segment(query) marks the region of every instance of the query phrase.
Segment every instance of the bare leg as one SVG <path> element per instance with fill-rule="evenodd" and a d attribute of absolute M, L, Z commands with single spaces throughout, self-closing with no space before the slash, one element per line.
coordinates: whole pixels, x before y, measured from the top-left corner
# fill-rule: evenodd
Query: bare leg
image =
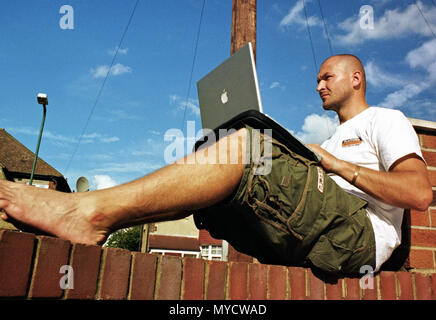
<path fill-rule="evenodd" d="M 4 209 L 6 213 L 3 218 L 11 217 L 19 222 L 74 242 L 93 244 L 104 242 L 110 233 L 120 228 L 143 223 L 179 219 L 190 214 L 192 210 L 209 206 L 219 202 L 231 194 L 239 184 L 245 165 L 246 129 L 237 132 L 209 147 L 205 151 L 191 154 L 184 158 L 185 164 L 174 163 L 134 181 L 112 188 L 89 192 L 68 194 L 4 181 L 0 181 L 0 209 Z M 237 164 L 219 163 L 219 152 L 227 152 L 230 160 L 230 148 L 225 147 L 227 142 L 237 144 L 238 160 Z M 204 164 L 204 157 L 217 160 L 215 164 Z"/>

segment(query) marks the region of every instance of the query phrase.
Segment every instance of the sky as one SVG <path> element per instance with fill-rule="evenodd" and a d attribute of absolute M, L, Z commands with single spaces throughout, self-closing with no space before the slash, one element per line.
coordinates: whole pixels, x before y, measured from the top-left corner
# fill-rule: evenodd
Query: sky
<path fill-rule="evenodd" d="M 177 128 L 186 135 L 188 125 L 194 126 L 196 132 L 201 129 L 201 123 L 196 82 L 230 56 L 232 0 L 140 0 L 134 9 L 137 0 L 1 0 L 0 21 L 0 94 L 0 125 L 31 150 L 35 152 L 42 116 L 42 106 L 37 103 L 37 93 L 47 93 L 49 101 L 39 156 L 65 176 L 72 190 L 76 190 L 76 180 L 82 175 L 88 179 L 92 190 L 118 185 L 146 175 L 166 165 L 165 151 L 173 142 L 168 132 Z M 257 57 L 256 64 L 263 107 L 265 111 L 306 143 L 321 143 L 333 133 L 338 123 L 335 113 L 323 111 L 316 87 L 316 78 L 320 64 L 331 54 L 348 53 L 354 54 L 362 60 L 367 74 L 367 100 L 370 105 L 401 110 L 408 117 L 436 122 L 436 0 L 384 0 L 304 0 L 282 0 L 270 0 L 257 3 Z M 185 153 L 190 151 L 190 139 L 186 137 Z"/>

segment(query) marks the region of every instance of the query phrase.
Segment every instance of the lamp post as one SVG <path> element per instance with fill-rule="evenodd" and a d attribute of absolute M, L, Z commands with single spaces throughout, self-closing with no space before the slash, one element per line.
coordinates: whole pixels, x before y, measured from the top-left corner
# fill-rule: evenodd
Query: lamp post
<path fill-rule="evenodd" d="M 37 98 L 37 100 L 39 104 L 43 105 L 43 115 L 37 144 L 36 151 L 34 158 L 31 175 L 30 178 L 29 185 L 32 185 L 34 173 L 37 161 L 42 134 L 44 126 L 46 115 L 46 105 L 48 105 L 48 101 L 47 94 L 42 93 L 38 93 Z"/>

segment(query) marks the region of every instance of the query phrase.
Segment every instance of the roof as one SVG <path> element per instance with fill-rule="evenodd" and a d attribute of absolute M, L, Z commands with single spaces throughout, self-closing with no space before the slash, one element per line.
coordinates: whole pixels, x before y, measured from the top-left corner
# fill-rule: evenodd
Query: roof
<path fill-rule="evenodd" d="M 182 250 L 199 251 L 199 243 L 197 238 L 188 237 L 174 236 L 159 235 L 153 234 L 149 234 L 149 248 L 159 249 Z"/>
<path fill-rule="evenodd" d="M 199 232 L 199 241 L 200 245 L 222 245 L 222 240 L 213 238 L 207 230 L 203 229 L 202 228 Z"/>
<path fill-rule="evenodd" d="M 34 153 L 28 149 L 5 130 L 0 128 L 0 164 L 10 172 L 31 173 L 34 157 Z M 54 176 L 62 177 L 63 175 L 39 157 L 38 158 L 35 170 L 35 174 L 39 175 Z"/>

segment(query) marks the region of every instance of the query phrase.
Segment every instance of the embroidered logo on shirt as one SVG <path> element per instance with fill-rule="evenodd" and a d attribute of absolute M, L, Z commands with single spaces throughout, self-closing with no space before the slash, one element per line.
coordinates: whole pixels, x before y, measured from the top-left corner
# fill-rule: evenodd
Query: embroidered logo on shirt
<path fill-rule="evenodd" d="M 324 191 L 324 174 L 323 170 L 319 167 L 317 167 L 318 179 L 318 191 L 321 193 L 325 192 Z"/>
<path fill-rule="evenodd" d="M 347 139 L 342 141 L 342 147 L 346 147 L 357 146 L 361 144 L 363 142 L 361 138 L 359 137 L 357 138 Z"/>

